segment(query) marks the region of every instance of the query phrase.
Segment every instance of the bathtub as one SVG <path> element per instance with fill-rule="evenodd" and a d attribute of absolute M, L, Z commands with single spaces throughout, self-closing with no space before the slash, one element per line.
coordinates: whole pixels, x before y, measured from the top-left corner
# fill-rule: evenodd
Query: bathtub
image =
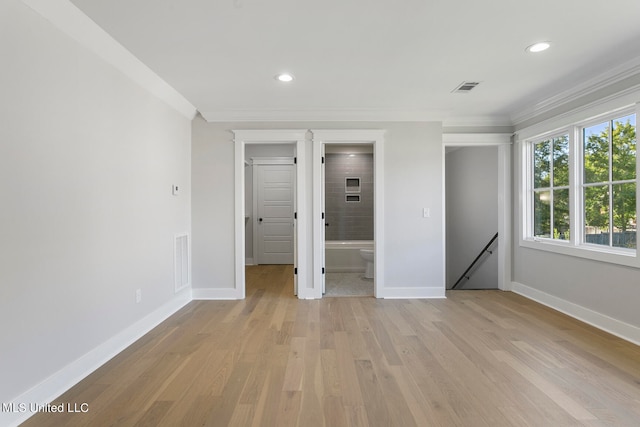
<path fill-rule="evenodd" d="M 365 272 L 365 262 L 360 255 L 359 249 L 374 249 L 374 241 L 359 240 L 357 241 L 325 241 L 325 266 L 326 272 Z"/>

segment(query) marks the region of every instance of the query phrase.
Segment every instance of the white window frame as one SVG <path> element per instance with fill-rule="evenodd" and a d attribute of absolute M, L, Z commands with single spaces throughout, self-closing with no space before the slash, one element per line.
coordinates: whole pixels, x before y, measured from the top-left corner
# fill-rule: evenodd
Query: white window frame
<path fill-rule="evenodd" d="M 637 115 L 635 109 L 630 109 L 617 112 L 611 115 L 607 115 L 581 123 L 576 129 L 576 134 L 579 139 L 579 158 L 578 166 L 580 170 L 579 180 L 580 180 L 576 189 L 579 199 L 582 216 L 579 230 L 580 244 L 592 249 L 605 248 L 611 250 L 612 252 L 635 256 L 637 249 L 618 248 L 607 245 L 590 244 L 586 242 L 584 211 L 584 188 L 606 185 L 610 188 L 612 194 L 614 184 L 636 183 L 636 200 L 638 197 L 637 181 L 638 174 L 636 170 L 636 179 L 622 181 L 613 179 L 612 149 L 611 142 L 612 135 L 609 136 L 609 173 L 608 180 L 599 182 L 589 183 L 584 183 L 584 142 L 583 138 L 584 130 L 589 127 L 606 122 L 610 125 L 613 120 L 630 115 L 636 114 L 636 140 L 637 138 Z M 613 203 L 612 199 L 613 195 L 610 193 L 609 206 L 609 219 L 610 237 L 613 233 L 614 224 L 613 221 Z M 636 156 L 636 169 L 638 161 Z M 636 216 L 638 211 L 636 206 Z M 614 130 L 610 127 L 611 132 Z M 612 237 L 609 238 L 611 243 Z"/>
<path fill-rule="evenodd" d="M 548 189 L 551 195 L 551 201 L 550 205 L 552 222 L 550 224 L 552 228 L 550 231 L 553 236 L 553 194 L 554 190 L 563 189 L 568 189 L 570 197 L 569 205 L 570 213 L 570 230 L 572 227 L 573 211 L 574 207 L 571 201 L 571 193 L 573 176 L 572 171 L 572 146 L 573 138 L 569 129 L 558 131 L 530 140 L 528 146 L 528 159 L 529 173 L 528 177 L 529 181 L 527 201 L 528 203 L 527 212 L 529 216 L 528 224 L 531 228 L 528 230 L 528 236 L 535 240 L 546 241 L 551 241 L 563 244 L 570 242 L 570 240 L 566 240 L 556 239 L 552 237 L 548 238 L 534 236 L 534 227 L 535 223 L 534 212 L 534 203 L 532 197 L 536 190 L 540 191 L 542 187 L 537 189 L 533 187 L 534 157 L 534 146 L 542 142 L 548 140 L 552 142 L 550 155 L 551 155 L 549 184 Z M 554 186 L 553 179 L 553 139 L 568 135 L 569 155 L 569 180 L 568 185 Z"/>
<path fill-rule="evenodd" d="M 520 246 L 535 249 L 604 262 L 640 268 L 639 248 L 633 249 L 622 248 L 586 243 L 584 235 L 583 182 L 583 154 L 582 129 L 591 125 L 608 121 L 631 114 L 636 114 L 636 128 L 638 128 L 638 104 L 628 105 L 595 114 L 588 114 L 592 110 L 569 114 L 562 118 L 545 122 L 519 132 L 517 140 L 519 149 L 520 169 L 519 179 L 520 195 Z M 533 145 L 544 140 L 560 136 L 565 134 L 569 135 L 570 240 L 534 237 L 533 198 Z M 636 161 L 636 215 L 640 210 L 640 187 L 637 182 L 640 175 L 640 161 Z"/>

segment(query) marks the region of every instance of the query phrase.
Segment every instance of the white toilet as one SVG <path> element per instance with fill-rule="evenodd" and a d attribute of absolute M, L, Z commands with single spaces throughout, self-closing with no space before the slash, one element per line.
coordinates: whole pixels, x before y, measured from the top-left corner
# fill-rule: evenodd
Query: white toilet
<path fill-rule="evenodd" d="M 364 277 L 370 279 L 374 278 L 374 249 L 360 249 L 360 256 L 364 259 L 366 263 L 366 267 Z"/>

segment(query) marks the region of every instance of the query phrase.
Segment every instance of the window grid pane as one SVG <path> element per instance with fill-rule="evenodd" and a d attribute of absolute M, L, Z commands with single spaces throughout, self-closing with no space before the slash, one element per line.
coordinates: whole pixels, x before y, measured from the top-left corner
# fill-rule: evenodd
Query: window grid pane
<path fill-rule="evenodd" d="M 636 183 L 628 183 L 626 184 L 613 185 L 613 223 L 614 223 L 612 244 L 614 247 L 629 248 L 636 249 L 636 230 L 637 226 L 636 207 Z"/>
<path fill-rule="evenodd" d="M 556 187 L 569 185 L 569 140 L 568 135 L 564 135 L 558 138 L 554 138 L 553 143 L 553 186 Z"/>
<path fill-rule="evenodd" d="M 609 122 L 599 124 L 583 129 L 584 159 L 584 183 L 592 183 L 605 182 L 609 181 Z"/>
<path fill-rule="evenodd" d="M 632 180 L 636 179 L 636 130 L 635 115 L 629 115 L 613 121 L 612 132 L 612 173 L 614 181 L 619 181 Z"/>
<path fill-rule="evenodd" d="M 534 145 L 534 188 L 538 188 L 549 187 L 550 181 L 550 156 L 551 140 L 546 140 Z"/>
<path fill-rule="evenodd" d="M 609 213 L 609 185 L 602 186 L 590 186 L 584 188 L 584 231 L 585 243 L 604 245 L 610 246 L 609 231 L 609 226 L 610 222 Z"/>
<path fill-rule="evenodd" d="M 551 238 L 551 192 L 547 190 L 542 191 L 534 191 L 534 237 Z"/>
<path fill-rule="evenodd" d="M 570 240 L 570 231 L 569 188 L 566 189 L 554 190 L 553 195 L 553 238 L 561 240 Z"/>

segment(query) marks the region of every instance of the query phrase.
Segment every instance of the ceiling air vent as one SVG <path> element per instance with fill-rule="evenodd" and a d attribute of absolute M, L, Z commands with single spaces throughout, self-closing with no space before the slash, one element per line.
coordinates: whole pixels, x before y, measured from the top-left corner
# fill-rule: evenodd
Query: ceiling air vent
<path fill-rule="evenodd" d="M 456 93 L 467 93 L 471 91 L 473 89 L 481 83 L 479 82 L 468 82 L 466 81 L 462 83 L 451 92 Z"/>

